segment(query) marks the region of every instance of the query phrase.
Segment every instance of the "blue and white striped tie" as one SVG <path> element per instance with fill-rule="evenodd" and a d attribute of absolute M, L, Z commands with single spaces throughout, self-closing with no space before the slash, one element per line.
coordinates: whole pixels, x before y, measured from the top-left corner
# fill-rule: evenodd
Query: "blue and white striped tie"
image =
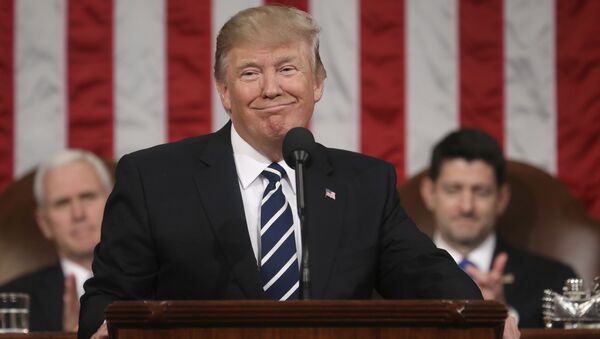
<path fill-rule="evenodd" d="M 292 211 L 283 193 L 281 180 L 285 173 L 284 169 L 278 163 L 273 163 L 261 173 L 269 182 L 265 190 L 261 203 L 261 276 L 263 289 L 267 298 L 275 300 L 299 299 L 299 276 L 298 257 L 295 240 Z"/>

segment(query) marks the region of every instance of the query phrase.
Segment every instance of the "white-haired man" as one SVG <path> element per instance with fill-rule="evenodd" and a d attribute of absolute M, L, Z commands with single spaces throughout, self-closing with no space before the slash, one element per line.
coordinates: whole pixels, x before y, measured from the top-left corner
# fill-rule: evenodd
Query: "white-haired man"
<path fill-rule="evenodd" d="M 34 180 L 34 195 L 37 206 L 35 215 L 39 227 L 45 237 L 54 243 L 60 262 L 54 265 L 27 274 L 7 283 L 1 289 L 6 291 L 23 292 L 30 294 L 30 331 L 76 331 L 79 314 L 79 298 L 83 293 L 83 283 L 92 275 L 91 268 L 94 247 L 99 242 L 102 216 L 106 200 L 112 187 L 112 176 L 103 161 L 91 153 L 83 150 L 65 150 L 52 157 L 38 168 Z"/>

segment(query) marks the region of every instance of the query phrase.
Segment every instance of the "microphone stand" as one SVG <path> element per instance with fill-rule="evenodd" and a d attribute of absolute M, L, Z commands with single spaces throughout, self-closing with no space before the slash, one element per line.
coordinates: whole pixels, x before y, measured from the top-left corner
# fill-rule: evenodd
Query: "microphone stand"
<path fill-rule="evenodd" d="M 300 221 L 300 225 L 302 245 L 302 254 L 300 272 L 301 270 L 301 277 L 300 282 L 301 294 L 300 296 L 302 300 L 307 300 L 311 299 L 310 294 L 310 287 L 311 283 L 309 263 L 308 234 L 308 230 L 306 224 L 306 206 L 304 181 L 305 167 L 305 163 L 309 156 L 307 152 L 303 150 L 294 151 L 296 181 L 298 217 Z"/>

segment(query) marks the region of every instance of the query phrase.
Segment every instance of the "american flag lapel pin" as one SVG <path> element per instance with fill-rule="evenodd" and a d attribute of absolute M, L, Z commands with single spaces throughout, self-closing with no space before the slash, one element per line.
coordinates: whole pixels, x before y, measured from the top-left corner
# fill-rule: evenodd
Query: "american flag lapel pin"
<path fill-rule="evenodd" d="M 336 199 L 336 193 L 333 191 L 327 188 L 325 190 L 325 197 L 334 200 Z"/>

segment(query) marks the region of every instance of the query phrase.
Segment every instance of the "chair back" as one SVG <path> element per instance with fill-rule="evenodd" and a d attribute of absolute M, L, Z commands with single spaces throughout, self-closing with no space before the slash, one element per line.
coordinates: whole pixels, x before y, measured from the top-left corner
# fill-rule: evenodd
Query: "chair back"
<path fill-rule="evenodd" d="M 33 195 L 33 182 L 34 172 L 31 172 L 9 186 L 5 192 L 0 196 L 0 285 L 27 272 L 33 271 L 44 266 L 57 262 L 58 258 L 53 243 L 45 238 L 38 227 L 34 215 L 36 206 Z"/>

